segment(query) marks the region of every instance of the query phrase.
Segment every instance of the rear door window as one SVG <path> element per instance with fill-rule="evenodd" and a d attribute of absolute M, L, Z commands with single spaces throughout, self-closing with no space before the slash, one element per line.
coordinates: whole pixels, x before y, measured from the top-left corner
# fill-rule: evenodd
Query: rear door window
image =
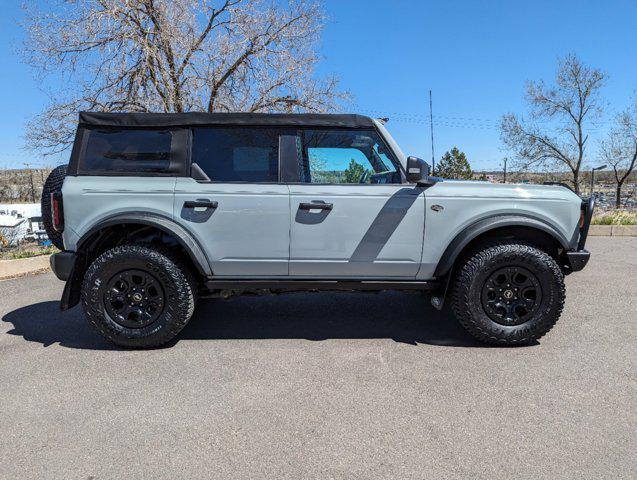
<path fill-rule="evenodd" d="M 155 129 L 93 129 L 88 131 L 87 143 L 80 164 L 80 173 L 87 174 L 99 173 L 114 174 L 176 174 L 182 169 L 177 157 L 185 157 L 177 151 L 181 142 L 185 153 L 185 142 L 178 141 L 178 137 L 186 138 L 187 130 Z"/>
<path fill-rule="evenodd" d="M 193 129 L 192 162 L 197 163 L 200 167 L 213 182 L 275 183 L 279 181 L 279 136 L 285 134 L 288 130 L 280 128 L 238 127 L 199 127 Z"/>

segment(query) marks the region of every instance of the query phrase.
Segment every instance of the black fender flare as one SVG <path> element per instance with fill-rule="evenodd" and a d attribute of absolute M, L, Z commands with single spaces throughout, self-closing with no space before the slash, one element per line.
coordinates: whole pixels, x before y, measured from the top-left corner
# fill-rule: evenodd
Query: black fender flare
<path fill-rule="evenodd" d="M 434 272 L 434 276 L 438 278 L 447 275 L 451 270 L 457 258 L 465 247 L 475 238 L 491 230 L 498 228 L 512 226 L 517 226 L 528 227 L 545 232 L 555 239 L 566 250 L 570 249 L 569 242 L 555 227 L 544 221 L 536 218 L 519 215 L 498 215 L 479 220 L 464 228 L 449 244 L 442 255 Z"/>
<path fill-rule="evenodd" d="M 169 218 L 158 214 L 147 212 L 127 212 L 107 217 L 98 221 L 80 237 L 77 243 L 76 256 L 69 273 L 69 277 L 66 283 L 60 303 L 60 309 L 64 311 L 79 303 L 81 286 L 85 269 L 87 268 L 86 243 L 95 233 L 112 226 L 124 224 L 135 224 L 152 226 L 174 237 L 185 250 L 200 274 L 206 277 L 212 276 L 212 271 L 207 257 L 202 247 L 186 229 Z"/>
<path fill-rule="evenodd" d="M 81 253 L 85 245 L 86 241 L 99 231 L 109 227 L 121 224 L 137 224 L 151 226 L 156 228 L 174 237 L 185 250 L 189 256 L 199 273 L 207 277 L 212 276 L 212 271 L 207 257 L 204 250 L 191 233 L 173 220 L 169 218 L 159 214 L 147 212 L 127 212 L 125 213 L 113 215 L 100 220 L 84 233 L 77 243 L 77 252 Z"/>

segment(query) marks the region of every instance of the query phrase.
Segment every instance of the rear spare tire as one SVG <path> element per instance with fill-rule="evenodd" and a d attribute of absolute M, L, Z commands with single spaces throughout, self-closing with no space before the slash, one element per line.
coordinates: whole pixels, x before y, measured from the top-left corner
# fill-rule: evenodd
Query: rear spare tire
<path fill-rule="evenodd" d="M 51 194 L 60 191 L 67 172 L 67 165 L 60 165 L 52 170 L 44 184 L 41 199 L 41 215 L 44 228 L 53 245 L 62 250 L 64 249 L 62 233 L 55 230 L 53 226 L 51 207 Z"/>

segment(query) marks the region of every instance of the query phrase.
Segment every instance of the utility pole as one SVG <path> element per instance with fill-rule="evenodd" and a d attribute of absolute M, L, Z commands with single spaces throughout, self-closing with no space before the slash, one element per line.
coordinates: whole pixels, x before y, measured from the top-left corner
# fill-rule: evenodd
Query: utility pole
<path fill-rule="evenodd" d="M 505 156 L 503 162 L 504 160 L 503 178 L 503 183 L 506 183 L 507 169 L 507 164 L 508 158 L 506 157 Z"/>
<path fill-rule="evenodd" d="M 28 169 L 30 178 L 31 195 L 32 203 L 35 203 L 35 191 L 33 179 L 33 170 L 29 167 L 32 165 L 28 163 L 24 163 L 24 166 Z"/>
<path fill-rule="evenodd" d="M 432 175 L 436 174 L 435 173 L 435 165 L 434 142 L 434 133 L 433 124 L 432 101 L 432 92 L 433 91 L 429 90 L 429 95 L 430 117 L 430 123 L 431 139 L 432 161 Z"/>

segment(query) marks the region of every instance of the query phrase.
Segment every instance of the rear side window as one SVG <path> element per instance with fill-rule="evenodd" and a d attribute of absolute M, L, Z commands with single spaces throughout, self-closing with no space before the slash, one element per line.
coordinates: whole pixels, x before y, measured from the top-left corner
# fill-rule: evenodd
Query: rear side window
<path fill-rule="evenodd" d="M 276 128 L 238 127 L 231 128 L 213 127 L 193 128 L 192 162 L 197 163 L 210 179 L 215 182 L 232 182 L 275 183 L 279 181 L 279 136 L 285 133 L 285 129 Z"/>
<path fill-rule="evenodd" d="M 116 174 L 138 173 L 157 174 L 170 174 L 178 173 L 181 169 L 177 157 L 184 156 L 176 153 L 179 147 L 178 131 L 184 139 L 187 132 L 167 129 L 161 130 L 123 129 L 92 129 L 87 132 L 86 146 L 80 164 L 80 173 L 89 174 L 97 173 Z"/>

